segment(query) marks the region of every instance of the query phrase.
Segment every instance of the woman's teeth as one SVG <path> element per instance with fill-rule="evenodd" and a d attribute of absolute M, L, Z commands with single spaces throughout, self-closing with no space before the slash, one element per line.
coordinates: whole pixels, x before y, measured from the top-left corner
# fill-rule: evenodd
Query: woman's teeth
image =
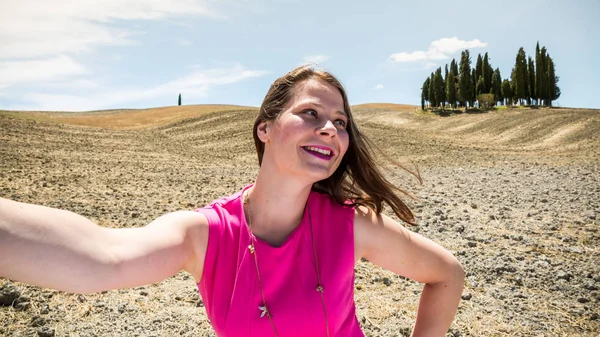
<path fill-rule="evenodd" d="M 304 148 L 307 149 L 307 150 L 320 153 L 324 155 L 329 156 L 331 155 L 331 152 L 332 151 L 323 149 L 310 146 Z"/>

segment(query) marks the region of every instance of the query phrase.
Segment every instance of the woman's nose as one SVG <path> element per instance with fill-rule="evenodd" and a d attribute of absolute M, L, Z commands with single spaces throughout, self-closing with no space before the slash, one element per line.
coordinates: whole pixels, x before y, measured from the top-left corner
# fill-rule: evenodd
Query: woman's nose
<path fill-rule="evenodd" d="M 319 130 L 320 134 L 323 135 L 327 135 L 331 136 L 337 133 L 337 130 L 335 126 L 331 120 L 327 120 L 321 127 Z"/>

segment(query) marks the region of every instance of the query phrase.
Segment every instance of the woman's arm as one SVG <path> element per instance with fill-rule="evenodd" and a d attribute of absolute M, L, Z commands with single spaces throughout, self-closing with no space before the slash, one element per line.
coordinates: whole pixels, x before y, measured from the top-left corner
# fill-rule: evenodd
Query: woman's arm
<path fill-rule="evenodd" d="M 0 276 L 35 285 L 69 292 L 84 293 L 144 285 L 160 281 L 182 270 L 187 270 L 199 281 L 201 276 L 208 237 L 207 218 L 199 213 L 188 211 L 174 212 L 158 218 L 147 226 L 139 228 L 115 229 L 100 227 L 89 220 L 72 212 L 36 205 L 22 203 L 0 198 Z"/>
<path fill-rule="evenodd" d="M 444 336 L 452 322 L 458 306 L 464 283 L 464 271 L 456 258 L 449 252 L 434 242 L 408 230 L 390 218 L 384 215 L 377 215 L 365 208 L 359 207 L 355 214 L 355 254 L 356 259 L 363 257 L 375 264 L 398 274 L 425 284 L 421 297 L 415 325 L 412 336 Z"/>

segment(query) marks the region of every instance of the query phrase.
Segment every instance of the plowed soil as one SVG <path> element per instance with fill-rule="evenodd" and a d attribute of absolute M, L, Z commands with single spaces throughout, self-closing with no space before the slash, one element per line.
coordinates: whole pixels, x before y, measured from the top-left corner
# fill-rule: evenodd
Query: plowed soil
<path fill-rule="evenodd" d="M 416 196 L 409 201 L 419 219 L 419 226 L 409 228 L 437 241 L 457 255 L 468 274 L 459 310 L 448 336 L 599 336 L 600 324 L 600 110 L 517 108 L 477 114 L 455 114 L 445 117 L 419 111 L 414 105 L 372 104 L 353 107 L 358 126 L 390 157 L 420 171 L 424 184 L 380 156 L 390 179 Z M 0 112 L 0 197 L 70 210 L 92 219 L 101 226 L 118 227 L 143 226 L 164 213 L 201 206 L 217 198 L 234 193 L 255 179 L 258 169 L 251 128 L 257 109 L 227 106 L 190 106 L 82 113 Z M 183 272 L 158 284 L 91 295 L 67 294 L 0 279 L 0 336 L 214 336 L 193 279 Z M 409 336 L 422 286 L 362 261 L 356 265 L 355 295 L 358 319 L 367 336 Z"/>

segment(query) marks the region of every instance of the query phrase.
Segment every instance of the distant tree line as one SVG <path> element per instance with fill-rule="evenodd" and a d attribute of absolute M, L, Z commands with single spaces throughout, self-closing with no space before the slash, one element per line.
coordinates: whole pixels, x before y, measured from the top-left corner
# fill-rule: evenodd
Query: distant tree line
<path fill-rule="evenodd" d="M 510 79 L 502 79 L 499 68 L 493 69 L 486 51 L 484 56 L 478 55 L 475 68 L 471 69 L 471 59 L 469 50 L 462 51 L 459 63 L 453 59 L 449 65 L 446 63 L 443 76 L 441 66 L 425 80 L 421 89 L 421 104 L 423 111 L 427 108 L 438 108 L 445 109 L 448 105 L 453 109 L 459 107 L 467 109 L 474 107 L 476 101 L 478 107 L 485 109 L 498 104 L 507 105 L 519 104 L 552 106 L 552 102 L 560 97 L 561 91 L 557 84 L 560 78 L 556 76 L 554 62 L 543 46 L 540 50 L 539 41 L 536 46 L 535 62 L 530 55 L 528 59 L 522 46 L 516 54 L 515 65 L 512 69 Z"/>

